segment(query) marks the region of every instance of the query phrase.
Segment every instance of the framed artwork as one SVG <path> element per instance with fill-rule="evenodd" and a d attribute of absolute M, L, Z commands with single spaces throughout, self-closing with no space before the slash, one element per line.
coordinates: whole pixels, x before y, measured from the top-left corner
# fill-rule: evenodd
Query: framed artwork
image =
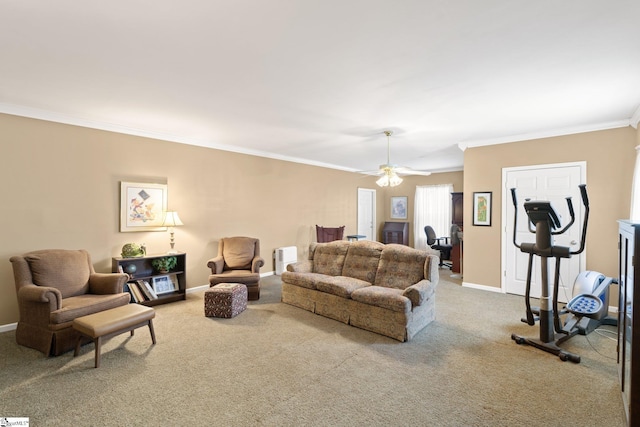
<path fill-rule="evenodd" d="M 152 285 L 154 292 L 158 295 L 174 292 L 176 289 L 176 287 L 170 277 L 171 276 L 165 275 L 167 276 L 156 276 L 152 277 Z"/>
<path fill-rule="evenodd" d="M 492 192 L 473 192 L 473 226 L 491 226 L 492 197 Z"/>
<path fill-rule="evenodd" d="M 391 197 L 391 219 L 407 219 L 407 196 L 399 196 L 397 197 Z"/>
<path fill-rule="evenodd" d="M 164 213 L 167 209 L 167 184 L 121 182 L 121 199 L 120 208 L 121 212 L 120 225 L 120 232 L 155 231 L 166 231 L 167 227 L 162 227 Z"/>

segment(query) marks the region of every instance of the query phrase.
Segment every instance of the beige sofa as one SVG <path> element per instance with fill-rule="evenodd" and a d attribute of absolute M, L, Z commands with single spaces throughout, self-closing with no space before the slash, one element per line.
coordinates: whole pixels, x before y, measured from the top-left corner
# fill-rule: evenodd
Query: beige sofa
<path fill-rule="evenodd" d="M 328 243 L 311 243 L 308 259 L 288 265 L 282 276 L 282 302 L 302 308 L 323 316 L 390 337 L 403 342 L 408 340 L 435 319 L 435 290 L 439 279 L 438 264 L 438 253 L 418 250 L 396 244 L 386 244 L 370 241 L 336 241 Z"/>

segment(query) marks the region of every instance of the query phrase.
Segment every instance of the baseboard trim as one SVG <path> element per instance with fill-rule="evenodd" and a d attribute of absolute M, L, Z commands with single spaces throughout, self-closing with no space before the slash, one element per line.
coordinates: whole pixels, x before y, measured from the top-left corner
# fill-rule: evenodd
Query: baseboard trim
<path fill-rule="evenodd" d="M 15 323 L 3 325 L 0 325 L 0 333 L 14 331 L 12 330 L 16 330 L 17 326 L 17 322 Z"/>
<path fill-rule="evenodd" d="M 0 325 L 0 333 L 16 330 L 17 326 L 17 322 L 15 323 L 3 325 Z M 188 294 L 196 292 L 205 290 L 209 288 L 209 284 L 204 285 L 191 288 L 187 288 L 185 292 Z M 271 276 L 275 274 L 275 271 L 265 273 L 261 273 L 260 276 L 261 278 Z"/>
<path fill-rule="evenodd" d="M 208 284 L 200 286 L 197 287 L 189 288 L 186 289 L 186 293 L 188 294 L 196 292 L 207 289 L 211 286 Z"/>
<path fill-rule="evenodd" d="M 206 285 L 203 285 L 191 288 L 187 288 L 186 291 L 187 294 L 204 290 L 208 289 L 211 286 L 208 284 L 204 284 Z M 274 275 L 276 273 L 273 271 L 265 273 L 261 273 L 260 276 L 262 278 Z"/>
<path fill-rule="evenodd" d="M 490 286 L 477 284 L 466 282 L 462 282 L 462 286 L 464 287 L 482 290 L 485 291 L 500 293 L 503 293 L 501 288 L 494 287 Z"/>

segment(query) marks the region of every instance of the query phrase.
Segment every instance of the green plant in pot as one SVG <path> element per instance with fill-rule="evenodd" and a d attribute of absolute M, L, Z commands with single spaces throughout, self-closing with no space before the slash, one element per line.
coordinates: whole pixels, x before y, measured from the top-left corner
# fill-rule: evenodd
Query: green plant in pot
<path fill-rule="evenodd" d="M 176 266 L 177 262 L 177 258 L 174 256 L 169 256 L 167 257 L 156 258 L 151 261 L 152 267 L 161 273 L 165 273 L 170 271 Z"/>

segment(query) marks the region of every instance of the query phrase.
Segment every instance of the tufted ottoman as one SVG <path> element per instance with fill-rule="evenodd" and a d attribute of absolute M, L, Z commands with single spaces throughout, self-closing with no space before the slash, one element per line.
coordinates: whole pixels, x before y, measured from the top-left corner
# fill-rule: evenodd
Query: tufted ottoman
<path fill-rule="evenodd" d="M 216 285 L 205 291 L 204 298 L 204 306 L 205 316 L 209 317 L 230 318 L 234 317 L 246 309 L 248 293 L 246 285 L 237 283 L 222 283 Z"/>

